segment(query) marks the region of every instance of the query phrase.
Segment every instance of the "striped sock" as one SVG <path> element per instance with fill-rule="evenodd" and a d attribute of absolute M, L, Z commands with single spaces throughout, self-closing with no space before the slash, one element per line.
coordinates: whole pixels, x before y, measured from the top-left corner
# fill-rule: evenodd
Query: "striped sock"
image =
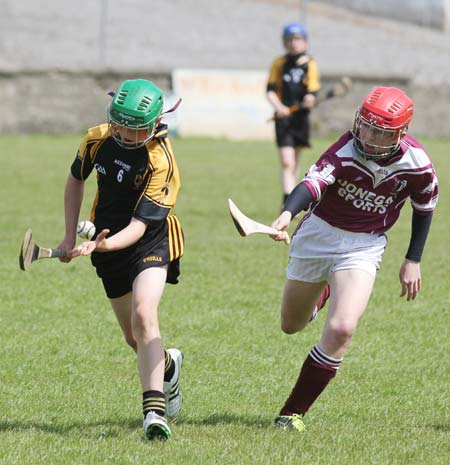
<path fill-rule="evenodd" d="M 329 356 L 317 345 L 310 351 L 309 355 L 317 364 L 326 366 L 330 367 L 336 371 L 338 370 L 343 359 L 344 358 L 337 359 Z"/>
<path fill-rule="evenodd" d="M 143 411 L 144 419 L 149 411 L 153 411 L 161 416 L 165 416 L 165 397 L 163 393 L 159 391 L 154 390 L 150 390 L 143 393 Z"/>
<path fill-rule="evenodd" d="M 305 414 L 309 409 L 335 375 L 343 359 L 337 359 L 329 357 L 317 344 L 307 356 L 295 385 L 289 397 L 280 412 L 280 415 Z"/>

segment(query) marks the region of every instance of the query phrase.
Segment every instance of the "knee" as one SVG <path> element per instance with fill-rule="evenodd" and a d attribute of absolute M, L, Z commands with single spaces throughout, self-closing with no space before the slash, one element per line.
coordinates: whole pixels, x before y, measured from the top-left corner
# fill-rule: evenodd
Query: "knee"
<path fill-rule="evenodd" d="M 154 313 L 148 309 L 138 305 L 133 311 L 132 322 L 133 333 L 134 337 L 139 339 L 144 338 L 150 337 L 155 331 L 159 331 L 158 323 L 156 316 L 154 317 L 151 315 L 156 315 L 156 310 Z"/>
<path fill-rule="evenodd" d="M 294 161 L 288 160 L 282 160 L 281 162 L 281 166 L 283 170 L 288 171 L 294 171 L 296 166 Z"/>
<path fill-rule="evenodd" d="M 351 322 L 345 321 L 331 321 L 326 331 L 329 339 L 333 340 L 336 346 L 344 347 L 349 344 L 354 334 L 356 329 L 356 325 Z"/>
<path fill-rule="evenodd" d="M 283 333 L 288 334 L 292 334 L 296 332 L 295 328 L 290 324 L 282 320 L 281 323 L 281 329 Z"/>
<path fill-rule="evenodd" d="M 304 328 L 305 324 L 300 323 L 297 321 L 291 321 L 286 319 L 282 317 L 281 320 L 281 328 L 282 332 L 289 335 L 297 332 Z"/>

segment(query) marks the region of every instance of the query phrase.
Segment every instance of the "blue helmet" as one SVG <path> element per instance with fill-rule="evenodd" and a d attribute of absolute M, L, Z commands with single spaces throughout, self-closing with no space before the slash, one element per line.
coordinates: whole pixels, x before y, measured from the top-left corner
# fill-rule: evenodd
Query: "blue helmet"
<path fill-rule="evenodd" d="M 285 26 L 283 30 L 283 40 L 285 40 L 290 37 L 293 36 L 300 36 L 304 38 L 305 39 L 307 39 L 307 33 L 306 29 L 304 25 L 299 23 L 290 23 Z"/>

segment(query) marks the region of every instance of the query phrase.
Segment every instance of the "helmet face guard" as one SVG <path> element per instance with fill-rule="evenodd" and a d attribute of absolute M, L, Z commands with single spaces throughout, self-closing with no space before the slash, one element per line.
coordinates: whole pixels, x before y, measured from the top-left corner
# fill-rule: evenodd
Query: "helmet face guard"
<path fill-rule="evenodd" d="M 156 128 L 156 124 L 137 126 L 132 127 L 127 125 L 121 124 L 109 116 L 109 124 L 111 136 L 113 137 L 117 144 L 126 149 L 136 149 L 142 147 L 153 138 Z"/>
<path fill-rule="evenodd" d="M 402 137 L 405 135 L 408 125 L 412 118 L 414 109 L 413 101 L 400 89 L 393 87 L 377 87 L 367 96 L 360 108 L 356 113 L 353 129 L 355 150 L 364 158 L 370 160 L 382 160 L 390 158 L 398 151 Z"/>
<path fill-rule="evenodd" d="M 162 92 L 159 88 L 149 81 L 141 79 L 125 81 L 114 95 L 108 110 L 108 119 L 111 135 L 119 146 L 128 149 L 134 149 L 142 147 L 152 139 L 155 133 L 157 125 L 160 123 L 163 104 L 163 96 Z"/>
<path fill-rule="evenodd" d="M 378 125 L 371 121 L 364 119 L 358 110 L 356 114 L 353 131 L 354 135 L 354 146 L 359 155 L 368 160 L 381 160 L 389 158 L 397 151 L 400 145 L 401 139 L 406 130 L 404 127 L 394 128 L 386 128 Z"/>

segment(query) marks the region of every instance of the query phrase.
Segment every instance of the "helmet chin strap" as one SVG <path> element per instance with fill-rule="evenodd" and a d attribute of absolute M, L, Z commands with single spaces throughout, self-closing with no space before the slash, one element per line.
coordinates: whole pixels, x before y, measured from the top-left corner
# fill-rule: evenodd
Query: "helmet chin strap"
<path fill-rule="evenodd" d="M 178 107 L 182 101 L 181 97 L 175 104 L 173 107 L 168 110 L 165 111 L 161 113 L 161 116 L 168 113 L 175 111 Z"/>

